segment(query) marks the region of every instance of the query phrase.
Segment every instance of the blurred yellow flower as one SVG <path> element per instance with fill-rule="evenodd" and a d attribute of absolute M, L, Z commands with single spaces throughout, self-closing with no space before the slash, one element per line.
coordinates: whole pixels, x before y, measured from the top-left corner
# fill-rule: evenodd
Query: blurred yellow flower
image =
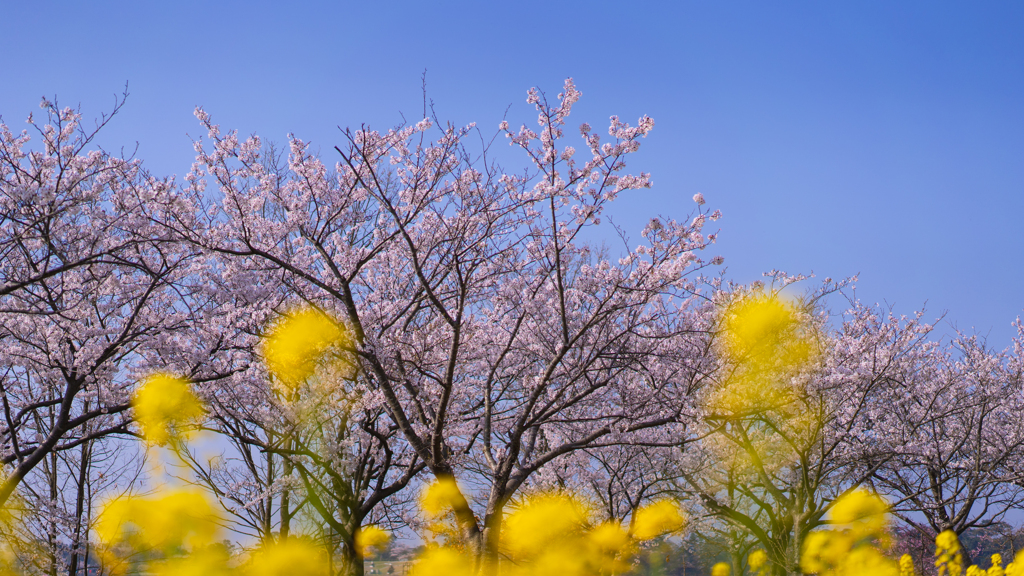
<path fill-rule="evenodd" d="M 825 530 L 812 532 L 808 535 L 804 542 L 800 563 L 801 569 L 806 573 L 831 574 L 835 567 L 841 565 L 844 558 L 849 554 L 854 542 L 849 536 L 838 531 Z"/>
<path fill-rule="evenodd" d="M 527 498 L 521 506 L 506 518 L 502 537 L 505 548 L 513 558 L 525 558 L 535 556 L 551 546 L 553 542 L 570 538 L 579 535 L 587 524 L 589 513 L 577 499 L 563 494 L 539 494 Z"/>
<path fill-rule="evenodd" d="M 468 555 L 450 548 L 430 547 L 416 560 L 409 572 L 409 576 L 475 576 L 475 563 Z"/>
<path fill-rule="evenodd" d="M 197 551 L 193 551 L 183 557 L 175 558 L 160 562 L 151 562 L 148 567 L 148 572 L 156 576 L 231 576 L 233 572 L 229 566 L 230 559 L 225 547 L 213 545 Z"/>
<path fill-rule="evenodd" d="M 686 519 L 677 503 L 667 499 L 654 502 L 639 508 L 635 513 L 632 529 L 632 533 L 635 538 L 642 541 L 650 540 L 657 537 L 682 530 L 686 523 Z"/>
<path fill-rule="evenodd" d="M 908 554 L 903 554 L 899 560 L 899 576 L 915 576 L 916 572 L 914 566 L 912 557 Z"/>
<path fill-rule="evenodd" d="M 888 541 L 886 531 L 888 506 L 880 497 L 866 490 L 854 490 L 839 498 L 832 507 L 830 524 L 835 528 L 811 532 L 805 539 L 799 565 L 804 573 L 814 573 L 823 576 L 898 576 L 900 569 L 893 560 L 885 556 L 877 546 Z"/>
<path fill-rule="evenodd" d="M 420 498 L 420 506 L 423 511 L 431 516 L 439 516 L 451 511 L 455 504 L 460 501 L 463 497 L 454 478 L 448 477 L 443 477 L 438 479 L 427 487 L 422 494 Z"/>
<path fill-rule="evenodd" d="M 132 400 L 135 416 L 142 429 L 143 434 L 148 443 L 159 445 L 164 445 L 181 438 L 186 429 L 195 424 L 205 414 L 202 404 L 192 392 L 186 380 L 166 374 L 154 374 L 143 381 Z"/>
<path fill-rule="evenodd" d="M 872 546 L 856 546 L 845 558 L 841 565 L 843 568 L 837 573 L 843 576 L 898 576 L 898 569 L 894 562 L 883 554 L 876 548 Z"/>
<path fill-rule="evenodd" d="M 358 530 L 355 537 L 355 543 L 362 557 L 368 557 L 384 548 L 390 540 L 390 534 L 379 527 L 375 525 L 369 525 Z"/>
<path fill-rule="evenodd" d="M 263 354 L 268 370 L 288 388 L 293 389 L 314 374 L 330 350 L 350 346 L 350 340 L 346 331 L 340 323 L 322 311 L 309 307 L 286 315 L 273 325 L 264 337 Z"/>
<path fill-rule="evenodd" d="M 802 415 L 785 412 L 794 399 L 793 375 L 811 364 L 815 348 L 811 325 L 796 306 L 778 297 L 756 293 L 751 295 L 737 295 L 720 316 L 721 337 L 718 348 L 720 355 L 731 367 L 720 387 L 710 398 L 710 407 L 717 413 L 741 415 L 774 409 L 783 411 L 784 416 L 797 419 Z"/>
<path fill-rule="evenodd" d="M 711 570 L 711 576 L 729 576 L 731 572 L 731 568 L 729 564 L 724 562 L 719 562 L 714 565 Z"/>
<path fill-rule="evenodd" d="M 938 569 L 938 576 L 961 576 L 962 572 L 962 556 L 960 550 L 960 544 L 957 536 L 952 530 L 946 530 L 936 537 L 936 557 L 935 565 Z"/>
<path fill-rule="evenodd" d="M 21 573 L 16 568 L 16 559 L 13 552 L 5 552 L 5 549 L 0 548 L 0 576 L 21 576 Z"/>
<path fill-rule="evenodd" d="M 629 561 L 635 553 L 637 548 L 633 540 L 618 522 L 609 521 L 601 524 L 591 530 L 586 536 L 589 543 L 587 555 L 591 556 L 592 567 L 600 574 L 617 574 L 629 572 L 631 567 Z"/>
<path fill-rule="evenodd" d="M 150 498 L 129 497 L 116 499 L 104 505 L 95 529 L 100 541 L 108 546 L 124 542 L 134 545 L 138 549 L 158 549 L 166 551 L 189 550 L 206 546 L 217 541 L 222 520 L 205 495 L 197 491 L 187 490 L 167 490 L 158 496 Z"/>
<path fill-rule="evenodd" d="M 254 553 L 243 571 L 244 576 L 328 576 L 328 563 L 324 548 L 304 538 L 290 538 L 280 542 L 270 544 L 261 548 Z"/>
<path fill-rule="evenodd" d="M 509 512 L 502 523 L 499 544 L 501 560 L 500 573 L 506 576 L 602 576 L 628 573 L 632 568 L 631 562 L 638 549 L 638 542 L 681 530 L 686 519 L 676 502 L 666 500 L 652 503 L 636 511 L 632 529 L 628 532 L 618 521 L 592 522 L 593 510 L 587 502 L 572 494 L 563 492 L 542 492 L 526 496 L 508 506 Z M 443 576 L 475 572 L 475 566 L 467 552 L 472 546 L 452 539 L 452 543 L 446 546 L 431 545 L 416 562 L 410 576 Z M 421 497 L 421 504 L 425 511 L 433 516 L 450 512 L 454 501 L 462 498 L 453 479 L 447 478 L 434 483 L 426 489 Z M 433 527 L 431 531 L 438 533 L 440 529 Z"/>
<path fill-rule="evenodd" d="M 1004 572 L 1005 576 L 1024 576 L 1024 549 L 1016 553 L 1014 560 L 1006 566 Z"/>
<path fill-rule="evenodd" d="M 752 574 L 759 576 L 767 576 L 770 570 L 767 553 L 761 549 L 752 551 L 748 556 L 747 562 Z"/>
<path fill-rule="evenodd" d="M 599 560 L 589 555 L 587 549 L 581 546 L 579 541 L 574 540 L 560 545 L 550 545 L 541 550 L 530 562 L 521 564 L 511 571 L 511 576 L 591 576 L 596 573 L 596 566 L 600 564 Z"/>
<path fill-rule="evenodd" d="M 615 553 L 620 553 L 631 549 L 632 543 L 628 533 L 624 530 L 620 524 L 616 522 L 604 522 L 589 532 L 588 538 L 598 549 Z"/>
<path fill-rule="evenodd" d="M 856 539 L 868 537 L 882 537 L 887 525 L 886 515 L 888 508 L 887 504 L 880 496 L 861 488 L 848 493 L 836 501 L 831 511 L 831 524 L 848 527 L 852 536 Z"/>
<path fill-rule="evenodd" d="M 16 555 L 8 543 L 4 542 L 0 544 L 0 576 L 17 576 L 19 572 L 16 569 Z"/>
<path fill-rule="evenodd" d="M 991 562 L 990 567 L 987 572 L 985 576 L 1005 576 L 1005 572 L 1002 566 L 1002 559 L 1001 555 L 997 553 L 991 556 Z"/>
<path fill-rule="evenodd" d="M 812 349 L 797 310 L 794 306 L 778 297 L 758 294 L 739 298 L 727 308 L 722 321 L 722 327 L 724 332 L 723 351 L 728 357 L 760 369 L 779 364 L 786 366 L 795 366 L 809 359 Z"/>

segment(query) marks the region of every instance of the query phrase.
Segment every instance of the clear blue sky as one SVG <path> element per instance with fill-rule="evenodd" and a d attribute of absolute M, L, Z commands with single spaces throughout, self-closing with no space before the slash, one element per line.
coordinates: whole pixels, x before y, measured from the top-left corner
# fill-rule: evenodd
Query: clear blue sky
<path fill-rule="evenodd" d="M 748 283 L 770 268 L 836 277 L 860 273 L 858 296 L 909 313 L 927 303 L 930 316 L 948 310 L 947 321 L 989 336 L 990 344 L 1000 348 L 1010 343 L 1012 321 L 1024 308 L 1024 2 L 904 2 L 380 2 L 37 2 L 0 3 L 0 50 L 5 54 L 0 93 L 0 115 L 16 128 L 44 94 L 81 107 L 88 118 L 106 110 L 127 80 L 131 94 L 126 108 L 102 140 L 108 148 L 139 143 L 139 155 L 156 174 L 185 174 L 193 156 L 188 135 L 201 135 L 191 110 L 201 103 L 221 125 L 282 142 L 289 131 L 327 150 L 339 140 L 335 127 L 365 123 L 382 128 L 421 115 L 420 74 L 427 69 L 429 93 L 441 117 L 493 129 L 510 103 L 512 121 L 531 120 L 524 92 L 533 85 L 557 94 L 564 77 L 572 76 L 583 93 L 574 119 L 600 125 L 613 113 L 631 121 L 646 113 L 657 123 L 632 167 L 654 173 L 655 189 L 622 198 L 613 212 L 617 222 L 636 234 L 650 215 L 686 216 L 698 191 L 724 213 L 717 252 L 725 256 L 729 277 Z"/>

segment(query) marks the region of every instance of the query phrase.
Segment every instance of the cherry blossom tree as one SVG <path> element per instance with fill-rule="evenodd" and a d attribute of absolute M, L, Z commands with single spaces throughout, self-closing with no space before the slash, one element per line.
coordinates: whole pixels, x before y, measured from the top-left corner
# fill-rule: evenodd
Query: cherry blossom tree
<path fill-rule="evenodd" d="M 291 519 L 302 510 L 326 528 L 321 536 L 331 552 L 341 551 L 344 573 L 360 574 L 363 560 L 355 540 L 362 523 L 395 519 L 382 511 L 382 504 L 393 499 L 425 466 L 410 449 L 373 392 L 368 392 L 364 374 L 311 374 L 309 380 L 284 386 L 268 367 L 261 351 L 268 327 L 288 316 L 307 295 L 296 288 L 294 280 L 271 268 L 238 266 L 239 262 L 211 249 L 205 254 L 201 284 L 209 301 L 199 306 L 204 320 L 179 334 L 174 346 L 165 346 L 160 359 L 178 373 L 189 374 L 210 410 L 204 427 L 221 435 L 232 447 L 212 462 L 191 451 L 185 454 L 196 481 L 215 493 L 225 509 L 251 533 L 264 541 L 289 538 Z M 287 165 L 282 166 L 272 145 L 258 159 L 265 185 L 279 195 L 289 186 Z M 161 198 L 149 206 L 151 221 L 163 226 L 166 214 L 188 214 L 175 205 L 179 198 Z M 335 356 L 351 355 L 351 350 L 334 350 Z"/>
<path fill-rule="evenodd" d="M 136 160 L 116 158 L 94 147 L 95 136 L 113 114 L 102 117 L 94 130 L 83 129 L 79 112 L 42 100 L 48 122 L 40 127 L 30 115 L 29 122 L 40 138 L 39 150 L 31 148 L 27 130 L 15 136 L 5 124 L 0 124 L 0 405 L 4 416 L 0 429 L 0 462 L 13 467 L 0 482 L 0 507 L 6 502 L 20 482 L 51 453 L 73 449 L 109 434 L 131 435 L 128 394 L 136 378 L 151 368 L 144 350 L 156 346 L 190 321 L 187 307 L 182 307 L 176 281 L 189 275 L 194 249 L 168 240 L 164 230 L 143 216 L 142 202 L 167 191 L 172 184 L 148 176 Z"/>
<path fill-rule="evenodd" d="M 144 460 L 133 438 L 119 439 L 108 436 L 83 443 L 76 449 L 50 452 L 19 485 L 15 502 L 8 501 L 8 508 L 15 508 L 21 521 L 12 525 L 0 525 L 0 538 L 13 545 L 22 564 L 32 566 L 37 573 L 78 575 L 94 559 L 91 532 L 97 521 L 95 507 L 101 500 L 116 494 L 124 494 L 139 489 L 139 478 L 143 470 Z M 101 422 L 94 421 L 84 425 L 86 435 L 91 426 L 102 426 Z"/>
<path fill-rule="evenodd" d="M 189 461 L 199 483 L 211 489 L 229 512 L 263 541 L 274 540 L 273 527 L 278 526 L 278 539 L 288 539 L 290 519 L 302 508 L 326 528 L 321 536 L 332 556 L 340 551 L 343 574 L 361 574 L 363 557 L 355 541 L 362 525 L 387 520 L 381 510 L 382 504 L 408 485 L 425 466 L 409 448 L 381 406 L 361 402 L 366 390 L 355 382 L 334 375 L 284 395 L 275 392 L 267 375 L 259 402 L 250 387 L 241 394 L 223 389 L 212 401 L 208 428 L 228 438 L 234 449 L 224 457 L 206 462 L 195 453 L 189 453 Z"/>
<path fill-rule="evenodd" d="M 700 499 L 701 506 L 713 515 L 751 534 L 767 554 L 777 575 L 796 571 L 803 540 L 811 530 L 821 525 L 833 502 L 844 493 L 865 483 L 892 456 L 886 436 L 886 396 L 892 382 L 906 382 L 926 361 L 930 349 L 925 340 L 931 329 L 918 318 L 901 318 L 853 301 L 835 329 L 830 328 L 821 307 L 822 297 L 843 287 L 828 282 L 820 289 L 792 304 L 792 334 L 766 336 L 769 366 L 753 370 L 747 365 L 757 357 L 721 355 L 716 385 L 704 388 L 701 441 L 687 449 L 680 464 L 685 491 Z M 774 273 L 772 285 L 722 294 L 725 319 L 737 298 L 777 302 L 782 288 L 801 278 Z M 809 348 L 807 360 L 788 365 L 777 360 Z M 773 314 L 745 319 L 746 326 L 771 326 Z M 724 328 L 716 338 L 729 337 Z"/>
<path fill-rule="evenodd" d="M 159 207 L 174 216 L 160 221 L 178 237 L 224 259 L 224 275 L 268 274 L 278 277 L 296 297 L 341 317 L 354 336 L 352 348 L 373 397 L 420 460 L 438 478 L 455 477 L 466 463 L 474 461 L 488 483 L 477 515 L 464 495 L 454 506 L 465 543 L 493 560 L 504 505 L 535 471 L 564 455 L 598 444 L 625 441 L 643 430 L 680 425 L 687 397 L 699 380 L 688 339 L 701 329 L 687 309 L 695 295 L 694 273 L 707 264 L 697 253 L 715 238 L 701 232 L 707 220 L 719 217 L 700 208 L 690 223 L 652 219 L 639 246 L 623 248 L 620 257 L 582 240 L 584 229 L 599 224 L 605 207 L 621 193 L 650 186 L 650 176 L 624 174 L 625 160 L 654 125 L 646 116 L 633 128 L 613 116 L 606 142 L 586 123 L 580 129 L 585 158 L 579 160 L 573 147 L 561 145 L 565 122 L 580 93 L 569 80 L 555 105 L 534 89 L 527 100 L 537 108 L 540 130 L 500 128 L 512 146 L 526 152 L 530 168 L 517 174 L 503 170 L 485 150 L 473 153 L 463 141 L 473 128 L 442 127 L 436 141 L 426 139 L 437 118 L 379 133 L 366 128 L 342 131 L 347 143 L 336 149 L 341 159 L 332 171 L 301 141 L 293 137 L 287 175 L 283 179 L 267 170 L 260 140 L 221 132 L 204 110 L 197 110 L 211 143 L 196 142 L 197 160 L 184 191 L 168 203 L 190 204 L 190 209 Z M 208 202 L 206 186 L 215 185 L 220 198 Z"/>
<path fill-rule="evenodd" d="M 893 380 L 886 401 L 888 415 L 879 427 L 894 455 L 872 477 L 871 482 L 876 489 L 893 499 L 893 514 L 928 537 L 951 529 L 959 538 L 967 529 L 991 527 L 1023 502 L 1021 461 L 1024 454 L 1024 425 L 1019 417 L 1024 404 L 1024 382 L 1019 371 L 1013 368 L 1009 351 L 994 353 L 976 336 L 959 335 L 949 350 L 934 350 L 929 363 L 906 379 Z M 967 546 L 962 546 L 966 564 L 972 563 Z"/>

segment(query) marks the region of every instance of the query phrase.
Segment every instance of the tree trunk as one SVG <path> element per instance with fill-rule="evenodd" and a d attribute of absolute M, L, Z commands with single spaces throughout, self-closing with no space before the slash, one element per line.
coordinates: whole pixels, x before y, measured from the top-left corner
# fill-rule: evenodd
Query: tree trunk
<path fill-rule="evenodd" d="M 92 442 L 85 442 L 82 446 L 80 458 L 81 458 L 78 477 L 76 500 L 75 526 L 71 546 L 68 572 L 69 576 L 77 576 L 80 553 L 82 546 L 82 529 L 85 512 L 85 500 L 87 477 L 91 455 L 89 449 Z M 89 529 L 86 525 L 86 534 Z"/>
<path fill-rule="evenodd" d="M 349 576 L 364 576 L 364 559 L 355 545 L 354 538 L 352 535 L 340 535 L 341 565 L 340 575 Z"/>
<path fill-rule="evenodd" d="M 289 499 L 290 493 L 286 487 L 281 494 L 281 502 L 280 515 L 281 519 L 280 530 L 280 540 L 283 542 L 289 538 L 290 528 L 290 521 L 293 515 L 290 509 L 290 503 Z M 289 458 L 286 457 L 282 459 L 282 477 L 288 481 L 292 476 L 294 470 L 294 466 Z M 290 437 L 286 439 L 285 449 L 290 450 L 294 447 Z"/>
<path fill-rule="evenodd" d="M 479 561 L 480 573 L 484 576 L 495 576 L 499 573 L 500 553 L 500 536 L 503 519 L 503 505 L 497 505 L 488 513 L 486 522 L 481 538 L 481 553 Z"/>
<path fill-rule="evenodd" d="M 958 532 L 956 534 L 958 544 L 960 545 L 961 559 L 961 565 L 963 572 L 966 572 L 966 568 L 974 564 L 972 556 L 968 548 L 964 544 L 962 538 L 962 533 Z"/>

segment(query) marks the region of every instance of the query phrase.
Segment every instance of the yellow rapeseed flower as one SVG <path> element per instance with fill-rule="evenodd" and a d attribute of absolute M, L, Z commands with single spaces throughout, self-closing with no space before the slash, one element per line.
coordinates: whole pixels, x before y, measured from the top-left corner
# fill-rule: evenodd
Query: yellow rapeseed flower
<path fill-rule="evenodd" d="M 599 564 L 598 559 L 591 556 L 586 548 L 581 546 L 577 539 L 562 545 L 550 545 L 541 550 L 529 563 L 520 564 L 510 571 L 510 576 L 593 576 L 596 572 L 596 568 Z"/>
<path fill-rule="evenodd" d="M 915 576 L 916 572 L 914 566 L 912 557 L 908 554 L 903 554 L 899 560 L 899 576 Z"/>
<path fill-rule="evenodd" d="M 222 520 L 206 496 L 197 490 L 166 490 L 156 497 L 147 498 L 133 497 L 115 499 L 104 506 L 95 529 L 100 541 L 109 546 L 124 542 L 131 544 L 142 549 L 158 549 L 167 551 L 181 549 L 194 549 L 205 546 L 217 541 Z"/>
<path fill-rule="evenodd" d="M 431 516 L 439 516 L 451 511 L 454 506 L 462 497 L 462 495 L 455 480 L 449 477 L 444 477 L 438 479 L 427 487 L 422 494 L 420 498 L 420 507 L 427 514 Z"/>
<path fill-rule="evenodd" d="M 540 494 L 526 498 L 525 503 L 506 518 L 502 535 L 505 547 L 513 558 L 526 558 L 535 556 L 551 547 L 553 542 L 570 538 L 581 534 L 587 523 L 589 514 L 577 499 L 561 494 Z"/>
<path fill-rule="evenodd" d="M 143 435 L 150 444 L 163 445 L 180 438 L 184 431 L 202 417 L 204 410 L 200 401 L 192 392 L 186 380 L 167 374 L 155 374 L 144 380 L 132 400 L 136 419 L 142 428 Z"/>
<path fill-rule="evenodd" d="M 723 352 L 732 359 L 741 361 L 759 370 L 780 363 L 785 366 L 795 366 L 810 359 L 811 347 L 796 307 L 778 296 L 752 295 L 739 298 L 726 309 L 722 323 L 724 333 Z"/>
<path fill-rule="evenodd" d="M 659 536 L 679 531 L 685 526 L 686 519 L 677 503 L 667 499 L 651 503 L 640 508 L 635 513 L 635 518 L 633 522 L 632 533 L 635 538 L 642 541 L 650 540 Z"/>
<path fill-rule="evenodd" d="M 727 373 L 727 378 L 711 399 L 711 408 L 717 412 L 740 414 L 788 406 L 793 400 L 793 391 L 790 387 L 791 376 L 813 360 L 814 344 L 810 325 L 795 305 L 776 296 L 754 294 L 736 297 L 725 309 L 720 318 L 721 336 L 718 348 L 720 354 L 732 367 Z"/>
<path fill-rule="evenodd" d="M 886 502 L 876 494 L 861 488 L 850 492 L 836 501 L 831 511 L 831 524 L 849 527 L 851 535 L 856 539 L 871 537 L 879 538 L 883 536 L 887 523 L 886 513 L 888 509 Z"/>
<path fill-rule="evenodd" d="M 719 562 L 714 565 L 711 570 L 711 576 L 729 576 L 731 572 L 731 568 L 729 564 L 724 562 Z"/>
<path fill-rule="evenodd" d="M 635 544 L 627 532 L 618 522 L 609 521 L 602 523 L 591 530 L 585 535 L 589 545 L 586 554 L 591 557 L 591 563 L 599 574 L 617 574 L 629 572 L 631 567 L 629 561 L 637 549 Z"/>
<path fill-rule="evenodd" d="M 0 576 L 20 576 L 20 572 L 16 569 L 17 559 L 15 554 L 8 544 L 0 544 Z"/>
<path fill-rule="evenodd" d="M 747 562 L 752 574 L 759 576 L 767 576 L 770 570 L 767 553 L 761 549 L 752 551 L 748 556 Z"/>
<path fill-rule="evenodd" d="M 226 547 L 213 545 L 197 551 L 193 551 L 182 557 L 174 558 L 160 562 L 150 562 L 147 572 L 156 576 L 234 576 L 235 572 L 229 567 L 230 559 Z"/>
<path fill-rule="evenodd" d="M 852 548 L 854 543 L 852 538 L 838 531 L 823 530 L 812 532 L 808 535 L 804 542 L 800 563 L 801 569 L 806 573 L 831 574 L 836 567 L 840 566 Z"/>
<path fill-rule="evenodd" d="M 416 560 L 409 572 L 409 576 L 475 576 L 475 564 L 472 558 L 466 554 L 450 548 L 430 547 L 421 555 Z"/>
<path fill-rule="evenodd" d="M 0 506 L 0 535 L 11 533 L 16 530 L 16 525 L 23 522 L 22 513 L 25 509 L 16 492 L 10 496 L 5 506 Z M 0 576 L 16 576 L 22 573 L 15 568 L 18 564 L 18 556 L 13 547 L 13 542 L 7 538 L 0 538 Z M 6 479 L 3 469 L 0 467 L 0 484 Z"/>
<path fill-rule="evenodd" d="M 946 530 L 936 537 L 936 557 L 935 565 L 938 569 L 938 576 L 961 576 L 962 570 L 962 558 L 960 544 L 957 536 L 952 530 Z"/>
<path fill-rule="evenodd" d="M 293 389 L 313 375 L 324 360 L 325 355 L 332 349 L 342 348 L 350 345 L 350 340 L 344 327 L 336 320 L 320 310 L 313 308 L 305 308 L 284 316 L 270 328 L 264 339 L 263 354 L 268 370 L 288 388 Z"/>
<path fill-rule="evenodd" d="M 598 549 L 614 553 L 620 553 L 631 549 L 632 542 L 628 534 L 618 522 L 604 522 L 589 532 L 588 538 Z"/>
<path fill-rule="evenodd" d="M 871 546 L 857 546 L 847 555 L 842 564 L 842 569 L 837 573 L 843 576 L 898 576 L 899 572 L 895 563 L 876 548 Z"/>
<path fill-rule="evenodd" d="M 996 553 L 991 556 L 991 564 L 985 576 L 1005 576 L 1005 572 L 1002 566 L 1002 558 L 1000 554 Z"/>
<path fill-rule="evenodd" d="M 834 529 L 811 532 L 805 539 L 799 565 L 804 573 L 813 573 L 825 576 L 898 576 L 900 569 L 895 562 L 880 552 L 878 545 L 887 541 L 887 504 L 878 496 L 865 490 L 853 490 L 835 501 L 831 513 L 831 523 Z"/>
<path fill-rule="evenodd" d="M 355 536 L 355 542 L 356 546 L 359 550 L 361 556 L 368 557 L 384 548 L 390 540 L 390 534 L 379 527 L 375 525 L 369 525 L 358 530 Z"/>
<path fill-rule="evenodd" d="M 1013 561 L 1006 566 L 1004 572 L 1005 576 L 1024 576 L 1024 550 L 1022 550 L 1017 552 Z"/>
<path fill-rule="evenodd" d="M 637 511 L 632 535 L 614 520 L 597 523 L 592 522 L 593 511 L 586 501 L 565 492 L 543 493 L 529 495 L 507 507 L 510 511 L 502 523 L 499 544 L 502 557 L 500 571 L 505 576 L 608 576 L 627 573 L 632 569 L 632 560 L 638 549 L 638 542 L 676 531 L 683 527 L 685 519 L 677 504 L 670 501 L 655 502 Z M 465 543 L 454 540 L 452 544 L 441 546 L 433 544 L 416 561 L 409 576 L 457 576 L 475 573 L 478 567 L 464 548 Z M 461 497 L 453 480 L 449 478 L 429 486 L 421 498 L 421 504 L 428 513 L 434 515 L 450 512 L 454 500 Z"/>
<path fill-rule="evenodd" d="M 325 552 L 322 546 L 317 545 L 303 538 L 290 538 L 283 541 L 265 546 L 255 552 L 243 572 L 243 576 L 328 576 L 328 564 Z"/>

